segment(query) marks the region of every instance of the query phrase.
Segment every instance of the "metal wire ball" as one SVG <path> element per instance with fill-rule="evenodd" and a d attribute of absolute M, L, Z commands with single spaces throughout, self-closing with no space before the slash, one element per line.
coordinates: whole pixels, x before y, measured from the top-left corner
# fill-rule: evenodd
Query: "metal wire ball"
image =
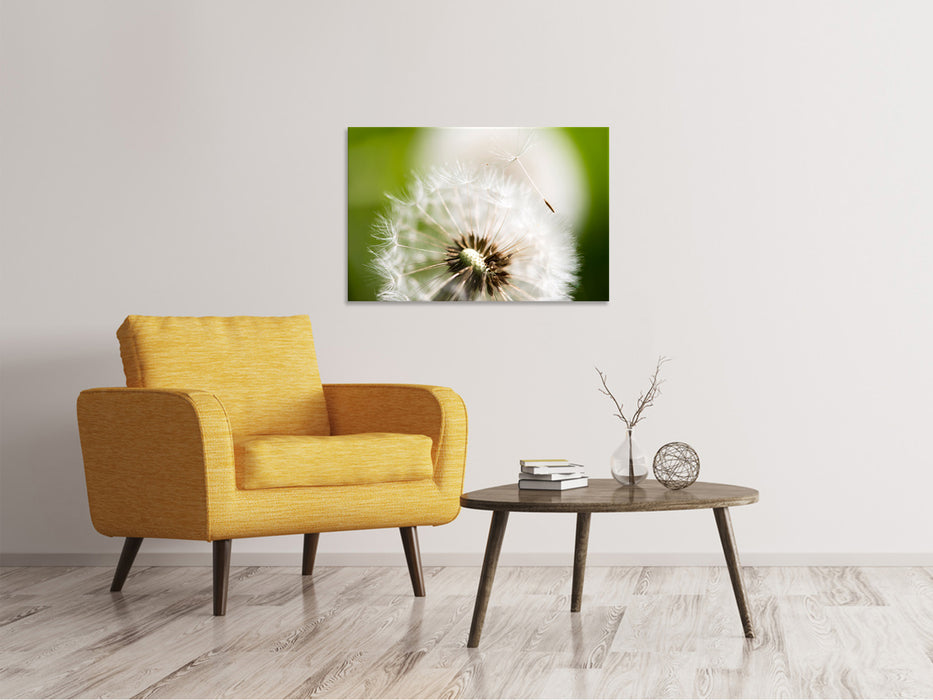
<path fill-rule="evenodd" d="M 657 452 L 653 461 L 653 471 L 656 479 L 667 488 L 674 490 L 685 488 L 695 482 L 698 476 L 700 467 L 699 458 L 695 450 L 688 444 L 681 442 L 671 442 L 661 447 Z"/>

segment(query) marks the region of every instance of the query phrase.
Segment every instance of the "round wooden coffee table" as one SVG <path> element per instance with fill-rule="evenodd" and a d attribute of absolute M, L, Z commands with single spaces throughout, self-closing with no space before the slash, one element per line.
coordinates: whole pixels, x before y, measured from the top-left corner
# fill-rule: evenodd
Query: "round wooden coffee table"
<path fill-rule="evenodd" d="M 565 491 L 521 490 L 516 483 L 474 491 L 461 496 L 461 505 L 465 508 L 493 511 L 468 643 L 470 649 L 478 646 L 508 518 L 510 512 L 576 513 L 577 517 L 571 600 L 571 612 L 579 612 L 581 606 L 590 517 L 593 512 L 637 512 L 700 509 L 709 508 L 713 510 L 745 635 L 750 638 L 754 636 L 746 599 L 728 508 L 758 502 L 758 490 L 738 486 L 699 482 L 680 490 L 669 490 L 654 480 L 647 480 L 634 487 L 626 487 L 611 479 L 590 479 L 587 487 Z"/>

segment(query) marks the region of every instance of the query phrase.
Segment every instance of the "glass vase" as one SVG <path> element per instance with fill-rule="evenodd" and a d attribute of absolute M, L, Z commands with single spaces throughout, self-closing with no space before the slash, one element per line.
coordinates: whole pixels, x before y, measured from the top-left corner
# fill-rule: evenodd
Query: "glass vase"
<path fill-rule="evenodd" d="M 648 473 L 648 459 L 647 455 L 633 436 L 631 427 L 625 430 L 623 441 L 613 453 L 610 460 L 612 476 L 621 484 L 625 486 L 633 486 L 644 480 Z"/>

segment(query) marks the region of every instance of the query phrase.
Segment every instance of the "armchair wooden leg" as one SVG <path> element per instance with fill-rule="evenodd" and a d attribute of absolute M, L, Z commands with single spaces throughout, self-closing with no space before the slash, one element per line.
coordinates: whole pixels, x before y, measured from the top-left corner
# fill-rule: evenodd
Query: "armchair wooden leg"
<path fill-rule="evenodd" d="M 400 530 L 410 576 L 412 583 L 415 597 L 425 597 L 425 590 L 419 546 L 416 527 L 401 527 Z"/>
<path fill-rule="evenodd" d="M 302 575 L 306 576 L 312 574 L 315 560 L 319 537 L 319 533 L 310 533 L 304 535 L 303 546 L 302 571 Z"/>
<path fill-rule="evenodd" d="M 121 591 L 125 581 L 134 561 L 143 540 L 143 538 L 126 538 L 110 589 L 113 593 Z"/>
<path fill-rule="evenodd" d="M 226 608 L 231 548 L 232 540 L 227 539 L 213 541 L 213 607 L 215 616 L 221 616 L 225 615 Z"/>

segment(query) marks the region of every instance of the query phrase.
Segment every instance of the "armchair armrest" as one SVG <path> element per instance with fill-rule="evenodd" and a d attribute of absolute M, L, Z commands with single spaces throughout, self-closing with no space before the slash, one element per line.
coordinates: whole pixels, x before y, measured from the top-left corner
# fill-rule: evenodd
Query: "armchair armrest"
<path fill-rule="evenodd" d="M 332 433 L 336 435 L 369 432 L 389 432 L 428 435 L 432 440 L 432 458 L 434 465 L 434 481 L 444 497 L 459 497 L 462 492 L 467 440 L 467 416 L 464 403 L 459 395 L 449 388 L 423 385 L 389 384 L 323 384 Z"/>
<path fill-rule="evenodd" d="M 225 410 L 217 397 L 204 391 L 128 388 L 101 388 L 82 391 L 77 400 L 77 413 L 91 515 L 95 529 L 103 535 L 129 537 L 155 537 L 210 540 L 209 512 L 210 493 L 218 484 L 235 480 L 232 434 Z"/>

